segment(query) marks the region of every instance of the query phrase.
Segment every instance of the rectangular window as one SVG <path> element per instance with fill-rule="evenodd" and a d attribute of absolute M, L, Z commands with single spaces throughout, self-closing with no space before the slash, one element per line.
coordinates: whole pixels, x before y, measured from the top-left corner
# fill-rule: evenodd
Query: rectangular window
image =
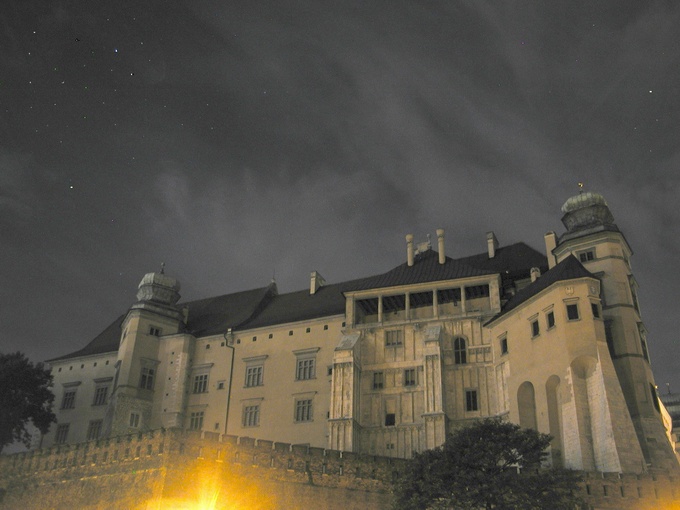
<path fill-rule="evenodd" d="M 66 443 L 68 435 L 69 429 L 69 424 L 59 424 L 57 427 L 55 439 L 55 444 L 62 444 Z"/>
<path fill-rule="evenodd" d="M 87 440 L 89 441 L 99 439 L 101 434 L 102 426 L 102 420 L 94 420 L 89 422 L 87 433 Z"/>
<path fill-rule="evenodd" d="M 600 318 L 600 313 L 599 306 L 595 303 L 591 303 L 591 307 L 593 316 L 595 318 Z"/>
<path fill-rule="evenodd" d="M 303 399 L 299 400 L 296 400 L 295 411 L 295 422 L 305 422 L 312 421 L 312 399 Z"/>
<path fill-rule="evenodd" d="M 466 411 L 479 411 L 478 405 L 478 401 L 477 390 L 466 390 Z"/>
<path fill-rule="evenodd" d="M 307 358 L 305 359 L 298 359 L 296 369 L 296 380 L 307 380 L 315 378 L 315 358 Z"/>
<path fill-rule="evenodd" d="M 189 430 L 202 430 L 203 426 L 204 416 L 204 411 L 200 411 L 198 412 L 191 412 L 190 417 Z"/>
<path fill-rule="evenodd" d="M 507 338 L 502 338 L 500 341 L 500 346 L 501 354 L 503 355 L 508 353 L 508 343 Z"/>
<path fill-rule="evenodd" d="M 593 250 L 590 250 L 579 253 L 579 261 L 583 263 L 594 260 L 594 252 Z"/>
<path fill-rule="evenodd" d="M 150 326 L 149 331 L 149 335 L 158 337 L 161 336 L 161 329 L 157 327 L 153 326 Z"/>
<path fill-rule="evenodd" d="M 140 424 L 140 414 L 135 412 L 134 412 L 130 414 L 129 422 L 129 426 L 133 428 L 139 428 Z"/>
<path fill-rule="evenodd" d="M 148 367 L 142 367 L 141 371 L 140 380 L 140 388 L 149 390 L 153 390 L 155 373 L 155 369 Z"/>
<path fill-rule="evenodd" d="M 194 377 L 193 392 L 194 394 L 203 393 L 207 392 L 208 374 L 199 374 Z"/>
<path fill-rule="evenodd" d="M 385 346 L 398 346 L 403 344 L 403 330 L 391 330 L 385 332 Z"/>
<path fill-rule="evenodd" d="M 531 323 L 531 329 L 532 337 L 535 337 L 539 335 L 540 331 L 539 323 L 538 320 L 533 320 Z"/>
<path fill-rule="evenodd" d="M 245 406 L 243 414 L 243 427 L 252 427 L 259 426 L 260 405 L 253 405 L 251 406 Z"/>
<path fill-rule="evenodd" d="M 61 409 L 73 409 L 75 406 L 75 397 L 77 391 L 73 390 L 68 391 L 64 392 L 61 405 Z"/>
<path fill-rule="evenodd" d="M 554 313 L 555 312 L 551 311 L 546 314 L 547 329 L 552 329 L 555 325 L 555 318 Z"/>
<path fill-rule="evenodd" d="M 386 413 L 385 418 L 385 426 L 395 426 L 396 422 L 396 415 L 393 413 Z"/>
<path fill-rule="evenodd" d="M 604 321 L 604 326 L 605 336 L 610 355 L 610 356 L 614 357 L 616 355 L 614 346 L 613 325 L 613 320 L 609 319 Z"/>
<path fill-rule="evenodd" d="M 108 391 L 108 386 L 100 386 L 96 388 L 92 406 L 97 406 L 106 405 L 107 401 Z"/>
<path fill-rule="evenodd" d="M 566 307 L 568 320 L 578 320 L 579 318 L 579 314 L 578 305 L 576 304 L 567 304 Z"/>
<path fill-rule="evenodd" d="M 384 385 L 384 373 L 382 372 L 374 372 L 373 375 L 373 389 L 376 390 L 383 389 Z"/>
<path fill-rule="evenodd" d="M 416 378 L 416 370 L 414 369 L 408 369 L 404 370 L 404 386 L 416 386 L 417 383 Z"/>
<path fill-rule="evenodd" d="M 263 365 L 256 366 L 247 367 L 246 372 L 246 377 L 245 386 L 248 387 L 261 386 L 263 383 Z"/>

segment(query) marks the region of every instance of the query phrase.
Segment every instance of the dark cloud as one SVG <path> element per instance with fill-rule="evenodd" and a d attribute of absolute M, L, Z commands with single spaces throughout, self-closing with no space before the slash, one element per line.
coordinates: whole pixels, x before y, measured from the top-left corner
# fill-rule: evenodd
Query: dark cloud
<path fill-rule="evenodd" d="M 384 271 L 403 261 L 405 233 L 424 239 L 438 227 L 447 229 L 447 254 L 461 256 L 485 250 L 485 231 L 494 230 L 503 244 L 523 240 L 542 250 L 544 232 L 560 229 L 560 207 L 579 182 L 604 194 L 636 254 L 633 261 L 658 382 L 677 379 L 674 320 L 679 279 L 674 273 L 680 215 L 674 204 L 680 194 L 678 135 L 680 40 L 676 37 L 680 8 L 668 2 L 579 2 L 561 5 L 514 2 L 373 2 L 353 5 L 328 2 L 127 2 L 96 6 L 90 2 L 13 2 L 5 6 L 0 27 L 0 108 L 0 225 L 3 236 L 0 259 L 6 277 L 0 291 L 1 346 L 41 360 L 79 348 L 132 303 L 140 276 L 166 262 L 168 272 L 180 278 L 187 299 L 266 285 L 274 274 L 283 292 L 306 287 L 309 271 L 317 269 L 331 282 Z"/>

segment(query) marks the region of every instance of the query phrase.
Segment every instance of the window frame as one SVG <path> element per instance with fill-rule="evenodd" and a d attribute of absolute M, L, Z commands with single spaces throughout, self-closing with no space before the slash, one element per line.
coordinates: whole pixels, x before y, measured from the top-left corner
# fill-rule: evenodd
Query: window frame
<path fill-rule="evenodd" d="M 372 388 L 374 390 L 380 390 L 384 389 L 384 372 L 382 371 L 374 371 L 373 373 Z"/>
<path fill-rule="evenodd" d="M 245 379 L 244 383 L 244 387 L 248 388 L 253 387 L 263 386 L 263 381 L 264 363 L 261 364 L 246 366 Z"/>
<path fill-rule="evenodd" d="M 259 402 L 258 404 L 253 403 L 251 404 L 247 404 L 243 406 L 242 419 L 242 427 L 244 428 L 259 427 L 260 423 L 260 413 L 261 411 Z"/>
<path fill-rule="evenodd" d="M 478 389 L 474 388 L 465 389 L 465 408 L 466 412 L 477 412 L 480 410 Z"/>
<path fill-rule="evenodd" d="M 404 340 L 404 331 L 401 329 L 393 329 L 389 330 L 385 330 L 385 347 L 396 347 L 403 346 Z"/>
<path fill-rule="evenodd" d="M 189 426 L 189 430 L 195 431 L 199 431 L 203 430 L 204 421 L 205 417 L 205 411 L 191 411 L 190 414 Z"/>
<path fill-rule="evenodd" d="M 107 404 L 108 400 L 108 395 L 109 385 L 97 385 L 95 389 L 92 406 L 102 406 Z"/>
<path fill-rule="evenodd" d="M 313 421 L 313 398 L 295 398 L 294 417 L 294 423 L 305 423 Z"/>
<path fill-rule="evenodd" d="M 316 356 L 298 356 L 296 362 L 296 367 L 295 380 L 299 381 L 316 379 Z"/>
<path fill-rule="evenodd" d="M 567 320 L 571 322 L 573 321 L 577 321 L 581 319 L 580 315 L 580 311 L 578 305 L 579 304 L 575 302 L 571 303 L 567 302 L 569 303 L 565 303 L 566 307 Z M 575 317 L 572 317 L 572 315 L 571 310 L 575 311 Z"/>
<path fill-rule="evenodd" d="M 130 428 L 138 429 L 141 427 L 142 419 L 141 413 L 140 413 L 136 411 L 131 411 L 129 417 L 128 423 Z"/>
<path fill-rule="evenodd" d="M 55 432 L 55 444 L 59 445 L 66 444 L 70 427 L 70 423 L 62 423 L 58 424 Z"/>
<path fill-rule="evenodd" d="M 140 371 L 139 388 L 146 390 L 153 391 L 154 387 L 155 380 L 156 374 L 156 368 L 148 365 L 142 365 Z"/>
<path fill-rule="evenodd" d="M 209 374 L 207 373 L 202 373 L 198 374 L 195 374 L 193 379 L 192 392 L 194 394 L 202 394 L 208 392 L 208 388 Z"/>
<path fill-rule="evenodd" d="M 454 365 L 467 365 L 467 341 L 463 336 L 458 336 L 453 339 Z"/>
<path fill-rule="evenodd" d="M 86 435 L 86 440 L 91 441 L 99 439 L 101 436 L 103 424 L 103 420 L 99 419 L 100 420 L 89 420 L 88 427 Z"/>
<path fill-rule="evenodd" d="M 531 338 L 535 338 L 539 336 L 540 336 L 540 325 L 538 319 L 538 317 L 536 317 L 530 321 L 531 334 Z"/>
<path fill-rule="evenodd" d="M 60 410 L 75 409 L 75 402 L 77 390 L 73 389 L 67 389 L 63 392 L 61 403 Z"/>
<path fill-rule="evenodd" d="M 410 388 L 418 386 L 417 379 L 417 372 L 416 368 L 406 368 L 403 372 L 403 383 L 404 387 Z"/>

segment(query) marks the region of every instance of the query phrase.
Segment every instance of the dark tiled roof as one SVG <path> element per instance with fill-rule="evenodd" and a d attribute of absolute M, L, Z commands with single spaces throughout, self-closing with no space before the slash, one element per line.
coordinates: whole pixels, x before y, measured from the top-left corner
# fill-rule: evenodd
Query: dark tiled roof
<path fill-rule="evenodd" d="M 217 334 L 226 332 L 228 328 L 236 329 L 242 324 L 258 314 L 262 309 L 266 309 L 267 304 L 275 297 L 276 288 L 273 284 L 267 287 L 209 298 L 185 303 L 179 303 L 178 307 L 188 307 L 189 311 L 188 322 L 186 330 L 197 337 Z"/>
<path fill-rule="evenodd" d="M 471 266 L 464 263 L 459 259 L 455 260 L 447 257 L 444 264 L 439 264 L 437 251 L 429 250 L 421 254 L 415 256 L 413 267 L 404 263 L 385 273 L 375 276 L 357 280 L 347 287 L 344 291 L 353 291 L 396 286 L 454 279 L 491 274 L 495 272 L 485 269 Z"/>
<path fill-rule="evenodd" d="M 99 354 L 117 351 L 119 346 L 121 333 L 120 328 L 126 314 L 120 316 L 103 331 L 83 348 L 72 353 L 48 360 L 48 362 Z"/>
<path fill-rule="evenodd" d="M 505 277 L 528 277 L 530 268 L 535 266 L 548 269 L 545 256 L 523 243 L 515 244 L 497 249 L 495 259 L 489 259 L 487 253 L 456 259 L 446 258 L 444 264 L 438 264 L 438 252 L 431 250 L 415 256 L 413 267 L 404 263 L 383 274 L 320 287 L 314 295 L 310 295 L 308 289 L 277 296 L 275 285 L 257 289 L 182 303 L 177 306 L 190 308 L 186 330 L 197 337 L 224 333 L 229 327 L 235 331 L 343 314 L 345 310 L 345 292 L 487 275 L 500 273 Z M 82 356 L 117 351 L 120 338 L 120 327 L 124 314 L 81 350 L 50 360 L 54 361 Z"/>
<path fill-rule="evenodd" d="M 196 336 L 206 336 L 226 332 L 229 327 L 235 328 L 255 315 L 275 292 L 275 286 L 271 285 L 267 287 L 178 304 L 179 308 L 187 307 L 189 311 L 189 318 L 186 330 Z M 121 333 L 120 328 L 126 314 L 119 317 L 101 333 L 81 350 L 48 361 L 54 361 L 117 351 L 119 346 Z"/>
<path fill-rule="evenodd" d="M 491 323 L 547 288 L 558 281 L 563 281 L 585 277 L 595 278 L 595 276 L 583 267 L 583 266 L 572 254 L 536 280 L 521 290 L 504 305 L 500 313 L 495 316 L 485 324 Z"/>
<path fill-rule="evenodd" d="M 500 274 L 505 278 L 513 280 L 530 277 L 530 268 L 535 267 L 540 268 L 541 272 L 547 272 L 548 268 L 547 258 L 544 254 L 532 248 L 523 242 L 519 242 L 505 247 L 501 247 L 496 250 L 494 258 L 489 258 L 487 252 L 459 259 L 460 262 L 473 267 Z"/>

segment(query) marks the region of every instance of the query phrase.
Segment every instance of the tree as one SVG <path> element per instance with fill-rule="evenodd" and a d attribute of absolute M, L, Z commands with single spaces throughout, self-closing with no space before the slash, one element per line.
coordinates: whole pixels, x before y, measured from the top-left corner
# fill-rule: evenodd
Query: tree
<path fill-rule="evenodd" d="M 538 510 L 547 508 L 572 510 L 584 504 L 579 495 L 579 474 L 573 471 L 541 468 L 547 457 L 546 450 L 550 443 L 551 436 L 529 429 L 522 429 L 517 425 L 494 418 L 481 420 L 450 435 L 442 446 L 416 455 L 407 464 L 394 483 L 394 507 L 401 510 L 446 509 L 507 509 Z"/>
<path fill-rule="evenodd" d="M 29 420 L 43 434 L 47 433 L 51 424 L 57 420 L 51 409 L 54 397 L 50 389 L 52 382 L 52 376 L 42 363 L 32 364 L 23 353 L 17 352 L 8 354 L 0 353 L 0 451 L 7 445 L 17 441 L 21 442 L 28 447 L 32 436 L 27 428 Z"/>

